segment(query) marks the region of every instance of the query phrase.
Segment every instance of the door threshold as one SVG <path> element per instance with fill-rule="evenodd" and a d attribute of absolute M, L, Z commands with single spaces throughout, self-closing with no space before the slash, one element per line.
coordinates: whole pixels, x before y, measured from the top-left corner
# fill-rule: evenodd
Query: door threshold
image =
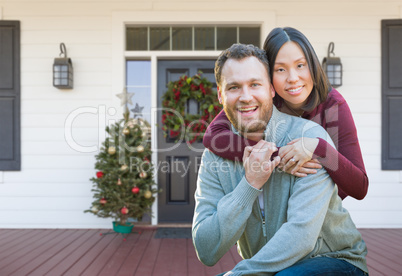
<path fill-rule="evenodd" d="M 192 226 L 192 224 L 190 223 L 158 223 L 156 226 L 160 228 L 162 227 L 167 228 L 191 228 Z"/>

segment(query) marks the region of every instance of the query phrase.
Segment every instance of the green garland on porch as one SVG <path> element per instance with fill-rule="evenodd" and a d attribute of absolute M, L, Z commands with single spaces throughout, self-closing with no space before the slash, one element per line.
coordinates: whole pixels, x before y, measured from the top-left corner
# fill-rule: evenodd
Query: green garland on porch
<path fill-rule="evenodd" d="M 203 136 L 208 125 L 220 111 L 222 107 L 219 103 L 216 90 L 212 89 L 213 84 L 204 77 L 202 77 L 202 72 L 190 77 L 185 75 L 181 76 L 179 80 L 169 82 L 167 86 L 168 88 L 167 92 L 163 95 L 162 100 L 163 111 L 162 112 L 162 120 L 164 135 L 172 138 L 176 138 L 176 142 L 183 139 L 190 144 L 197 141 L 202 141 Z M 199 114 L 190 114 L 186 112 L 186 108 L 188 101 L 192 99 L 199 103 Z"/>

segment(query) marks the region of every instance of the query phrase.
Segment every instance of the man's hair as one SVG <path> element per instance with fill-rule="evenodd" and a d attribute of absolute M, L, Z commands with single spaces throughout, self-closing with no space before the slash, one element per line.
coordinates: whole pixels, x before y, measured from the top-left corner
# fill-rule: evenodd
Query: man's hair
<path fill-rule="evenodd" d="M 269 71 L 268 59 L 267 59 L 265 51 L 251 44 L 246 45 L 244 44 L 233 44 L 232 46 L 222 52 L 219 56 L 215 63 L 215 76 L 218 87 L 221 85 L 221 76 L 223 67 L 226 61 L 230 59 L 240 60 L 245 58 L 254 56 L 263 64 L 267 71 L 268 77 L 270 76 Z"/>
<path fill-rule="evenodd" d="M 294 42 L 299 45 L 304 54 L 308 64 L 312 81 L 313 79 L 314 86 L 306 104 L 301 108 L 306 111 L 310 111 L 326 100 L 328 94 L 331 89 L 331 86 L 321 66 L 317 56 L 309 40 L 298 30 L 290 27 L 286 27 L 284 28 L 275 28 L 269 33 L 264 43 L 263 49 L 265 50 L 270 64 L 270 78 L 273 79 L 273 69 L 278 52 L 285 43 L 290 42 Z M 274 99 L 274 103 L 277 107 L 284 100 L 276 93 Z"/>

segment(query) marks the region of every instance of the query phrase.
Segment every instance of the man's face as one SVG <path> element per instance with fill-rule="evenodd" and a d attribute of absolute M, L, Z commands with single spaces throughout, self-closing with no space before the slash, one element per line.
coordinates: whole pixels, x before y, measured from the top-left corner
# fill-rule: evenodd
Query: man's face
<path fill-rule="evenodd" d="M 221 85 L 218 88 L 218 96 L 230 121 L 241 134 L 246 136 L 251 133 L 263 133 L 268 123 L 272 113 L 272 99 L 275 94 L 270 82 L 266 68 L 256 57 L 252 56 L 240 60 L 230 59 L 226 61 L 222 69 Z"/>

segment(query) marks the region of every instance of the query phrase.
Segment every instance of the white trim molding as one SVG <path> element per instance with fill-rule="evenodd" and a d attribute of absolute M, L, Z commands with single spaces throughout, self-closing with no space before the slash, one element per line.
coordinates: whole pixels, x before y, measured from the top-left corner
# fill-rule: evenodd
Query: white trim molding
<path fill-rule="evenodd" d="M 115 95 L 121 92 L 125 85 L 125 74 L 126 58 L 139 58 L 151 60 L 151 82 L 152 80 L 151 97 L 152 109 L 156 111 L 157 105 L 157 62 L 159 58 L 170 58 L 174 59 L 187 58 L 216 58 L 222 51 L 134 51 L 125 51 L 125 34 L 126 26 L 131 24 L 133 25 L 137 24 L 141 25 L 164 24 L 168 25 L 181 24 L 193 25 L 202 24 L 226 24 L 230 25 L 249 24 L 253 24 L 261 26 L 261 48 L 267 33 L 276 26 L 276 16 L 275 12 L 261 12 L 249 11 L 224 13 L 220 12 L 203 12 L 202 16 L 199 16 L 199 12 L 190 12 L 142 11 L 138 12 L 132 11 L 121 11 L 112 13 L 112 80 L 111 103 L 117 110 L 117 114 L 122 114 L 123 110 L 118 99 Z M 152 134 L 152 149 L 157 149 L 157 138 L 156 119 L 153 111 L 151 116 Z M 153 216 L 152 221 L 152 225 L 156 225 L 158 222 L 157 206 L 158 202 L 157 197 L 152 208 Z M 157 161 L 157 154 L 154 150 L 152 159 Z M 157 183 L 157 173 L 155 170 L 154 175 L 155 182 Z"/>

